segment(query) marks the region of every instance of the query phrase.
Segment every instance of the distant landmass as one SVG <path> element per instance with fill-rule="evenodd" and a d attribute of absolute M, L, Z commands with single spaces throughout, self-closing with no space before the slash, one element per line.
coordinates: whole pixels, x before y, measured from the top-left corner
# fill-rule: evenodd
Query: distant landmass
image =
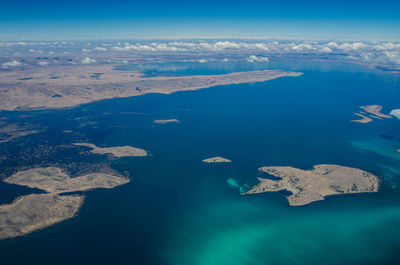
<path fill-rule="evenodd" d="M 22 70 L 7 72 L 2 73 L 2 79 L 0 83 L 0 110 L 15 110 L 60 108 L 71 107 L 100 100 L 122 97 L 129 97 L 151 93 L 167 94 L 179 91 L 194 90 L 216 86 L 238 84 L 254 82 L 261 82 L 287 76 L 299 77 L 303 73 L 280 70 L 263 70 L 231 73 L 218 75 L 175 76 L 169 77 L 143 77 L 142 73 L 135 71 L 121 71 L 113 70 L 114 65 L 95 65 L 89 66 L 76 65 L 72 66 L 61 66 L 53 68 L 38 68 L 28 73 Z M 29 78 L 25 77 L 29 74 Z"/>

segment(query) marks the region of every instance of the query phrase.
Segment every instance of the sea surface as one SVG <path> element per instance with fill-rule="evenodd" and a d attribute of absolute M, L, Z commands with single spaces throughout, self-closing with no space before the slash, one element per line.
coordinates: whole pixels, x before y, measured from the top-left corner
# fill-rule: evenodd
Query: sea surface
<path fill-rule="evenodd" d="M 215 87 L 166 95 L 152 94 L 131 98 L 106 100 L 64 110 L 23 112 L 0 112 L 0 116 L 8 117 L 10 121 L 24 121 L 46 128 L 45 132 L 20 138 L 0 146 L 2 156 L 14 157 L 13 161 L 4 160 L 0 166 L 5 167 L 18 162 L 21 151 L 39 142 L 46 146 L 58 146 L 67 149 L 48 158 L 65 163 L 78 161 L 80 149 L 71 147 L 71 143 L 78 141 L 90 142 L 102 147 L 128 145 L 146 149 L 152 156 L 113 159 L 94 157 L 92 162 L 107 159 L 111 168 L 132 178 L 130 183 L 110 190 L 95 190 L 87 192 L 85 203 L 76 217 L 22 237 L 0 241 L 0 264 L 76 265 L 85 264 L 189 265 L 344 264 L 400 264 L 400 155 L 394 151 L 400 147 L 400 119 L 375 120 L 368 124 L 351 123 L 360 106 L 374 104 L 382 105 L 384 114 L 400 106 L 400 75 L 382 71 L 355 64 L 311 61 L 272 62 L 266 63 L 229 62 L 194 63 L 168 63 L 143 66 L 141 70 L 148 75 L 217 74 L 257 69 L 283 69 L 304 72 L 303 76 L 281 78 L 267 82 Z M 290 207 L 283 192 L 241 196 L 239 192 L 257 183 L 258 168 L 262 166 L 290 166 L 306 169 L 323 162 L 359 168 L 374 173 L 382 179 L 379 193 L 334 196 L 300 207 Z M 18 196 L 40 191 L 0 183 L 0 203 L 9 203 Z M 229 158 L 233 163 L 219 164 L 206 164 L 201 160 L 214 156 Z M 179 119 L 181 123 L 154 125 L 153 119 Z M 125 66 L 118 70 L 136 69 Z M 24 165 L 28 168 L 39 161 L 32 160 L 32 165 Z M 30 156 L 29 150 L 22 155 Z M 47 160 L 40 163 L 46 166 Z"/>

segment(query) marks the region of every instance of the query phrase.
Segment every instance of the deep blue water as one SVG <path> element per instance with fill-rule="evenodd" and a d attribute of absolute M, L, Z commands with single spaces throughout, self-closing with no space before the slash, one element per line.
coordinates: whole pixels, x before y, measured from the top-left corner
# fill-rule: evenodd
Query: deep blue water
<path fill-rule="evenodd" d="M 381 104 L 385 113 L 400 106 L 400 76 L 357 65 L 321 62 L 293 62 L 272 62 L 263 64 L 263 68 L 279 68 L 304 72 L 304 76 L 282 78 L 262 83 L 215 87 L 201 90 L 164 95 L 151 94 L 133 98 L 106 100 L 67 110 L 30 112 L 34 116 L 26 119 L 33 123 L 48 127 L 46 132 L 15 141 L 27 144 L 45 141 L 52 145 L 67 145 L 76 141 L 88 141 L 100 146 L 131 145 L 149 150 L 152 156 L 139 158 L 124 158 L 111 161 L 111 167 L 122 173 L 128 172 L 132 180 L 129 184 L 110 190 L 98 190 L 87 192 L 87 198 L 78 216 L 64 222 L 26 236 L 0 242 L 1 264 L 169 264 L 173 265 L 256 264 L 399 264 L 400 239 L 400 161 L 393 149 L 400 147 L 400 119 L 375 120 L 368 124 L 350 123 L 360 105 Z M 248 197 L 240 196 L 238 189 L 227 184 L 229 178 L 234 179 L 242 186 L 255 184 L 259 167 L 288 165 L 306 169 L 322 162 L 355 167 L 374 173 L 382 178 L 381 190 L 375 194 L 333 196 L 303 207 L 289 207 L 283 193 L 267 193 Z M 163 65 L 160 71 L 153 65 L 147 74 L 206 74 L 259 69 L 256 64 L 221 63 L 201 64 L 193 63 L 178 70 Z M 8 203 L 20 193 L 26 194 L 28 189 L 0 184 L 1 202 Z M 233 163 L 222 165 L 203 164 L 200 160 L 217 155 L 231 159 Z M 179 118 L 180 124 L 153 125 L 153 119 Z M 78 156 L 76 149 L 71 149 L 56 159 L 74 161 Z M 6 154 L 20 151 L 10 142 L 3 149 Z M 12 120 L 19 120 L 22 113 L 0 113 Z M 393 140 L 383 139 L 379 134 L 394 136 Z M 65 134 L 62 130 L 71 130 L 75 133 Z"/>

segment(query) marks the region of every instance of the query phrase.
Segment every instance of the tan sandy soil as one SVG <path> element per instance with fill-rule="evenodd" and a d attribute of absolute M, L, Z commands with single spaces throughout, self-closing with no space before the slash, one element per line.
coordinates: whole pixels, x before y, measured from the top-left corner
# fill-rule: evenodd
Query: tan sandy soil
<path fill-rule="evenodd" d="M 379 180 L 375 175 L 359 169 L 337 165 L 322 164 L 314 166 L 312 170 L 302 170 L 288 166 L 284 167 L 263 167 L 258 169 L 280 179 L 276 180 L 261 178 L 257 179 L 261 182 L 246 192 L 242 193 L 242 195 L 270 192 L 274 192 L 282 190 L 287 190 L 293 194 L 286 198 L 291 206 L 299 206 L 308 204 L 316 201 L 323 200 L 326 196 L 342 194 L 374 192 L 378 192 Z"/>

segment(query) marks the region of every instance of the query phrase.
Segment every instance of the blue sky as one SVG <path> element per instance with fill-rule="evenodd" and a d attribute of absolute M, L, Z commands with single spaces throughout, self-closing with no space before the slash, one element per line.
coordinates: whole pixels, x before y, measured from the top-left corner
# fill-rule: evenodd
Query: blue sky
<path fill-rule="evenodd" d="M 170 1 L 133 1 L 71 0 L 67 1 L 47 0 L 24 0 L 20 1 L 2 1 L 0 11 L 0 39 L 7 39 L 77 39 L 150 38 L 201 37 L 224 38 L 285 38 L 351 40 L 400 40 L 400 1 L 390 1 L 386 0 L 374 1 L 315 0 L 303 1 L 234 0 Z"/>

